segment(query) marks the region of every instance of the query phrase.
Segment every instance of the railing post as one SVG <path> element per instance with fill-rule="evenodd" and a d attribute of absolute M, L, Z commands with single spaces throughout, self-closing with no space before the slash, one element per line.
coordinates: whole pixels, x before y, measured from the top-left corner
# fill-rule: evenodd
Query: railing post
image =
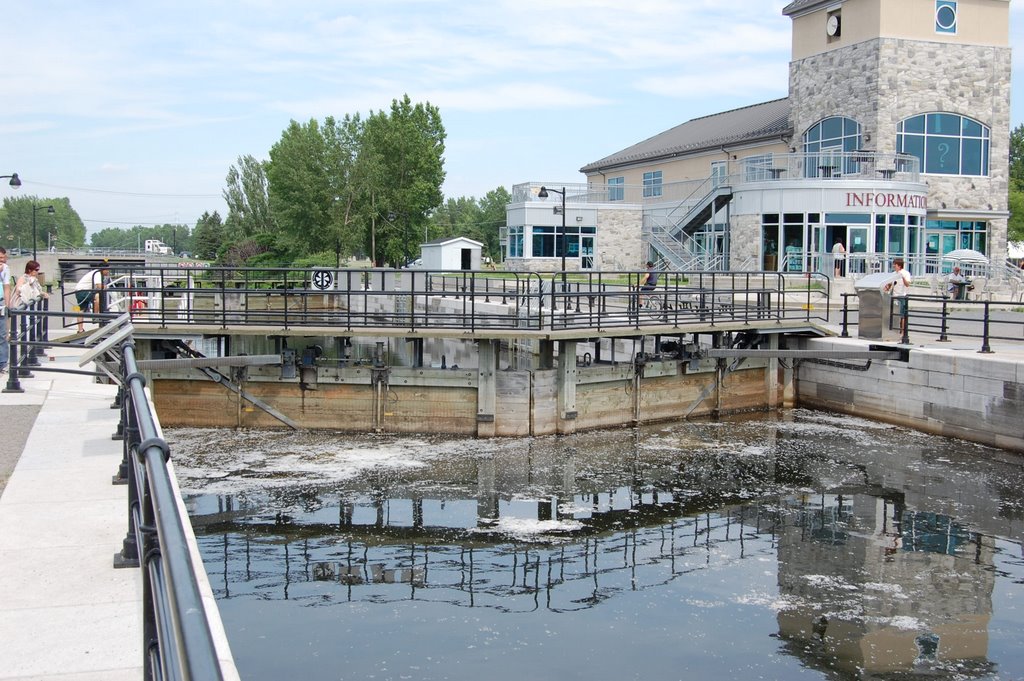
<path fill-rule="evenodd" d="M 986 301 L 984 302 L 983 325 L 983 340 L 982 347 L 979 351 L 979 353 L 992 353 L 992 351 L 989 343 L 990 321 L 990 303 Z"/>
<path fill-rule="evenodd" d="M 940 335 L 937 340 L 940 342 L 951 342 L 947 335 L 948 321 L 947 314 L 948 316 L 947 298 L 943 297 L 942 302 Z"/>
<path fill-rule="evenodd" d="M 900 343 L 906 345 L 910 344 L 909 337 L 909 296 L 905 296 L 903 299 L 903 304 L 901 307 L 901 327 L 902 335 Z"/>
<path fill-rule="evenodd" d="M 20 315 L 14 314 L 12 310 L 8 309 L 9 321 L 8 327 L 10 339 L 8 363 L 8 380 L 3 392 L 8 393 L 23 393 L 24 389 L 20 385 L 20 374 L 21 370 L 19 364 L 19 345 L 15 342 L 18 338 L 19 328 L 18 320 Z"/>
<path fill-rule="evenodd" d="M 843 296 L 842 319 L 842 329 L 840 337 L 845 338 L 851 337 L 848 330 L 849 294 L 844 293 Z"/>
<path fill-rule="evenodd" d="M 38 321 L 39 317 L 37 307 L 40 303 L 36 301 L 28 306 L 28 315 L 25 319 L 22 332 L 26 340 L 29 344 L 23 354 L 24 360 L 22 365 L 29 366 L 41 366 L 38 358 L 37 347 L 35 344 L 38 340 Z"/>
<path fill-rule="evenodd" d="M 122 542 L 122 550 L 115 554 L 113 564 L 115 568 L 140 567 L 136 519 L 142 503 L 139 487 L 140 476 L 136 468 L 140 464 L 134 452 L 139 442 L 139 430 L 135 415 L 135 407 L 131 391 L 127 383 L 131 378 L 128 374 L 126 362 L 122 354 L 122 379 L 124 388 L 124 395 L 122 399 L 122 421 L 127 421 L 124 430 L 123 445 L 123 459 L 128 487 L 128 527 L 126 535 Z M 122 347 L 122 353 L 128 346 L 135 347 L 129 340 Z"/>

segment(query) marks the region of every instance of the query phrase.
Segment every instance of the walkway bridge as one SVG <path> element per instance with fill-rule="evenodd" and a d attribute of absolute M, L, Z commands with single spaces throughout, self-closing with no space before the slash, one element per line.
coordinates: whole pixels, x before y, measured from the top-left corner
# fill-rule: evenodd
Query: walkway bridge
<path fill-rule="evenodd" d="M 106 312 L 84 320 L 105 322 L 118 313 L 130 319 L 142 369 L 149 375 L 162 422 L 167 426 L 278 427 L 505 436 L 554 433 L 781 405 L 779 359 L 787 334 L 830 335 L 825 328 L 829 282 L 824 278 L 788 278 L 780 273 L 665 272 L 656 291 L 638 293 L 638 272 L 536 274 L 469 271 L 114 267 L 108 287 L 98 292 Z M 727 349 L 749 348 L 751 357 L 728 357 L 717 353 Z M 61 291 L 62 307 L 70 310 L 74 292 Z"/>

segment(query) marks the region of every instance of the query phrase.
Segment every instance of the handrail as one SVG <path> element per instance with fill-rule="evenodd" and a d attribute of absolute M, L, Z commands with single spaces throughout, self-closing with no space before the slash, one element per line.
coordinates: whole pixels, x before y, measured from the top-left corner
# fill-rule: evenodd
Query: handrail
<path fill-rule="evenodd" d="M 120 394 L 129 498 L 129 528 L 121 552 L 115 559 L 115 567 L 143 567 L 143 634 L 145 679 L 217 680 L 223 677 L 190 551 L 179 499 L 168 467 L 170 448 L 161 436 L 158 421 L 145 390 L 145 379 L 138 369 L 133 341 L 128 340 L 121 347 L 123 381 Z"/>
<path fill-rule="evenodd" d="M 540 332 L 578 328 L 640 328 L 666 322 L 632 315 L 632 292 L 639 274 L 635 271 L 609 272 L 528 273 L 454 270 L 327 269 L 329 276 L 314 277 L 320 268 L 214 268 L 174 281 L 174 267 L 135 267 L 111 271 L 127 284 L 103 289 L 98 297 L 110 301 L 110 314 L 130 313 L 136 326 L 161 327 L 198 324 L 222 328 L 234 326 L 264 326 L 269 330 L 317 327 L 347 334 L 359 329 L 397 329 L 420 332 L 445 329 L 478 332 L 508 330 Z M 703 323 L 710 319 L 736 320 L 806 318 L 808 288 L 803 280 L 796 286 L 779 272 L 665 271 L 663 282 L 674 282 L 671 288 L 662 288 L 666 306 L 673 310 L 671 323 Z M 827 295 L 828 280 L 814 295 Z"/>

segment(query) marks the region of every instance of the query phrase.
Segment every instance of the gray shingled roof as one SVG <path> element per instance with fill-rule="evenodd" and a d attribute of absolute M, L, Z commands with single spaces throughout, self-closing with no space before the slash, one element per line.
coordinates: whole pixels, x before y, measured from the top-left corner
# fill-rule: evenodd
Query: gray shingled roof
<path fill-rule="evenodd" d="M 694 119 L 606 157 L 581 167 L 580 172 L 585 173 L 612 168 L 617 166 L 661 159 L 735 144 L 791 135 L 789 119 L 790 108 L 788 97 Z"/>
<path fill-rule="evenodd" d="M 787 16 L 810 8 L 817 4 L 824 4 L 829 0 L 794 0 L 782 10 L 782 14 Z"/>

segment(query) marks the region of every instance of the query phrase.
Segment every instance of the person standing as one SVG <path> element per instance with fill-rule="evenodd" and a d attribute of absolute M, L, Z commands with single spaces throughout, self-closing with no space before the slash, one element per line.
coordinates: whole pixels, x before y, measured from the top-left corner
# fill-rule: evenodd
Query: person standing
<path fill-rule="evenodd" d="M 2 295 L 0 295 L 0 374 L 6 372 L 9 359 L 9 339 L 7 313 L 11 295 L 11 279 L 10 272 L 7 262 L 8 255 L 5 248 L 0 247 L 0 288 L 2 288 Z"/>
<path fill-rule="evenodd" d="M 898 276 L 895 281 L 889 284 L 885 287 L 887 291 L 891 290 L 893 298 L 897 301 L 897 313 L 900 319 L 900 333 L 901 337 L 905 335 L 906 329 L 907 297 L 912 280 L 912 276 L 904 267 L 904 258 L 895 258 L 893 262 L 894 274 Z"/>
<path fill-rule="evenodd" d="M 97 297 L 105 286 L 105 280 L 109 273 L 109 267 L 105 264 L 100 268 L 91 270 L 79 279 L 74 289 L 79 313 L 96 312 L 100 311 L 96 303 Z M 82 333 L 84 329 L 84 317 L 81 313 L 78 317 L 78 332 Z"/>
<path fill-rule="evenodd" d="M 832 247 L 832 252 L 834 263 L 834 269 L 836 278 L 845 276 L 846 270 L 846 250 L 842 240 L 837 240 Z"/>

